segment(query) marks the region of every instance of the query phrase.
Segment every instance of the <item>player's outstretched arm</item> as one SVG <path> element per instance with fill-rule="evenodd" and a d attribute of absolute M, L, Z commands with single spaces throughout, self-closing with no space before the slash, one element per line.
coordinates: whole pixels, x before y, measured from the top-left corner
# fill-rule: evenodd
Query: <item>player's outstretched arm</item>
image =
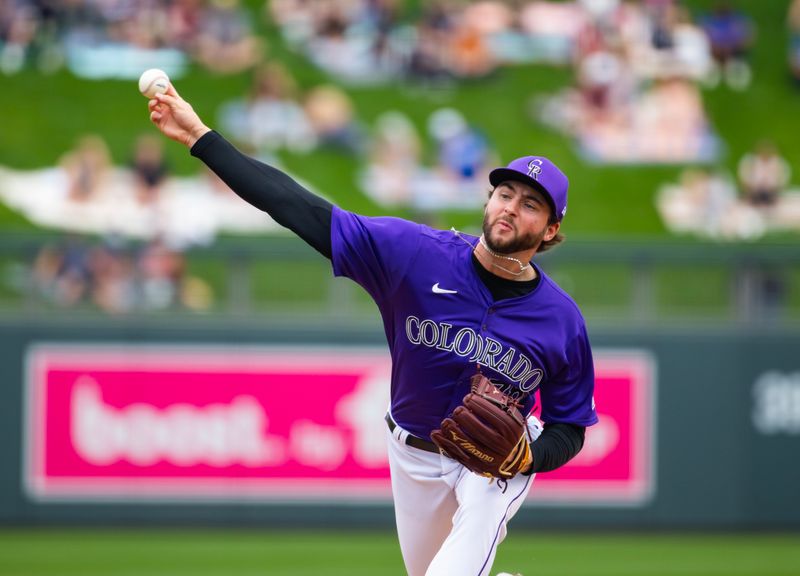
<path fill-rule="evenodd" d="M 150 119 L 164 135 L 191 148 L 201 136 L 210 131 L 195 112 L 190 104 L 179 95 L 170 82 L 166 94 L 156 94 L 154 98 L 149 101 Z"/>
<path fill-rule="evenodd" d="M 189 147 L 192 155 L 200 159 L 230 187 L 240 197 L 255 207 L 266 212 L 278 223 L 294 232 L 316 250 L 328 258 L 332 256 L 331 229 L 333 207 L 331 203 L 307 190 L 286 174 L 279 170 L 242 153 L 220 135 L 205 125 L 188 102 L 184 101 L 170 83 L 166 94 L 158 94 L 149 101 L 150 119 L 164 135 Z"/>

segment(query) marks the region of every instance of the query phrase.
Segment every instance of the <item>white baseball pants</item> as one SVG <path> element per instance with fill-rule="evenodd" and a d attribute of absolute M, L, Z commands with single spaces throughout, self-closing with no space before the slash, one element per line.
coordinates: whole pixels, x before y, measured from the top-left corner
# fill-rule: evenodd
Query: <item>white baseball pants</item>
<path fill-rule="evenodd" d="M 388 448 L 397 530 L 404 563 L 409 576 L 487 576 L 491 569 L 498 546 L 506 535 L 506 525 L 520 507 L 532 485 L 534 476 L 517 475 L 506 483 L 476 475 L 448 457 L 409 446 L 405 443 L 408 433 L 399 426 L 389 433 Z M 541 425 L 536 418 L 530 417 L 528 426 L 534 440 L 541 434 Z"/>

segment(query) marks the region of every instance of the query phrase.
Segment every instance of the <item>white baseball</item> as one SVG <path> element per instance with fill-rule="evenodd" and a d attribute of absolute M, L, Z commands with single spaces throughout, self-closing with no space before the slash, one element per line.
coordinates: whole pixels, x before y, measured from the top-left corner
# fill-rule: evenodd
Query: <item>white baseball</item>
<path fill-rule="evenodd" d="M 153 68 L 144 71 L 140 77 L 138 86 L 141 93 L 149 99 L 153 98 L 157 94 L 166 92 L 170 83 L 168 76 L 163 70 Z"/>

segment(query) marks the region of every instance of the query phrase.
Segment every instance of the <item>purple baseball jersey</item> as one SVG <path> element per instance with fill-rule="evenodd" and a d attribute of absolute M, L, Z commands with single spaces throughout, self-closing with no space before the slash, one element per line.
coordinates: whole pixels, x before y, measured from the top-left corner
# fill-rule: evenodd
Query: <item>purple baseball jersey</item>
<path fill-rule="evenodd" d="M 593 402 L 594 374 L 591 350 L 583 318 L 575 302 L 537 267 L 541 280 L 533 291 L 523 296 L 495 301 L 475 271 L 471 258 L 476 237 L 450 231 L 437 230 L 398 218 L 360 216 L 334 207 L 332 223 L 333 273 L 353 279 L 367 290 L 379 307 L 392 359 L 391 413 L 398 424 L 414 435 L 425 439 L 460 402 L 469 389 L 469 379 L 478 369 L 496 384 L 523 403 L 523 414 L 534 408 L 534 392 L 539 390 L 542 422 L 548 423 L 562 422 L 588 426 L 598 422 Z"/>

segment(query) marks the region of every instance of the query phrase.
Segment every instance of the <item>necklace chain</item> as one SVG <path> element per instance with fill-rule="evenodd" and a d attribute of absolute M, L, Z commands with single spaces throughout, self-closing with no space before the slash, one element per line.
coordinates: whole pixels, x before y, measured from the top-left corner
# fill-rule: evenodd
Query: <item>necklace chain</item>
<path fill-rule="evenodd" d="M 479 238 L 479 242 L 484 249 L 494 258 L 510 260 L 516 263 L 520 269 L 518 272 L 513 271 L 494 262 L 491 262 L 491 265 L 515 277 L 522 275 L 528 268 L 532 268 L 530 264 L 524 265 L 519 259 L 499 254 L 490 249 L 486 243 L 483 234 Z M 455 235 L 469 245 L 475 248 L 472 244 L 462 237 L 460 232 L 453 227 L 451 230 Z"/>
<path fill-rule="evenodd" d="M 480 235 L 479 240 L 482 247 L 493 257 L 499 259 L 503 259 L 511 261 L 515 263 L 519 266 L 519 271 L 515 272 L 494 262 L 490 263 L 495 267 L 508 273 L 514 276 L 521 276 L 530 266 L 530 264 L 524 264 L 517 258 L 499 254 L 490 249 L 487 244 L 483 235 Z"/>

